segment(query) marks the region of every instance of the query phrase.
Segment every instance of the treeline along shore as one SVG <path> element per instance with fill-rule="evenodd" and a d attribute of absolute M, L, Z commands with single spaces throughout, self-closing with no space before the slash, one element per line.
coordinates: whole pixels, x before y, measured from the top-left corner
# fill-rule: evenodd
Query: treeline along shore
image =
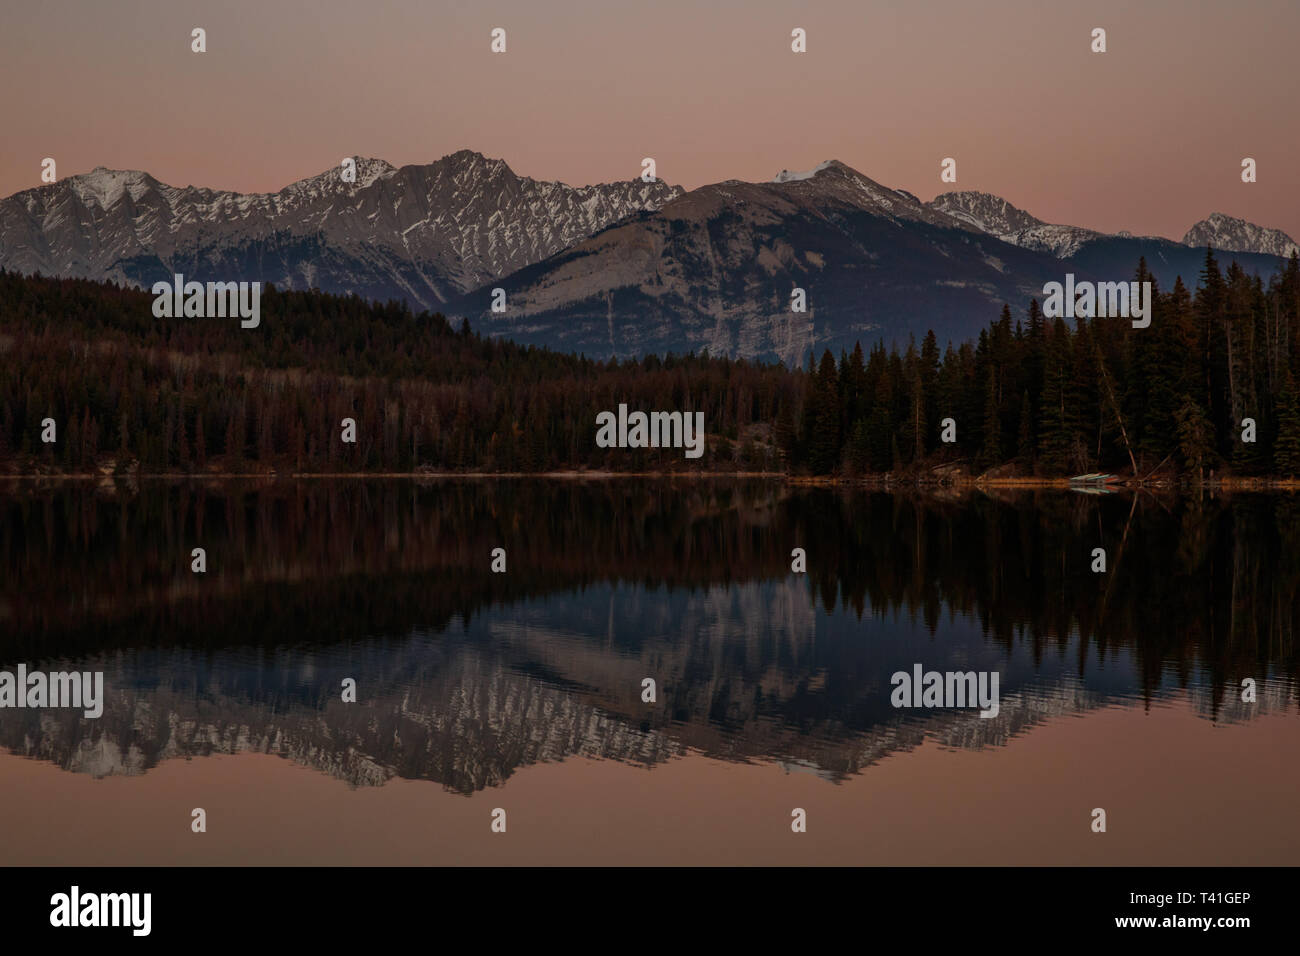
<path fill-rule="evenodd" d="M 1180 280 L 1162 290 L 1141 261 L 1133 277 L 1154 286 L 1150 326 L 1136 329 L 1127 319 L 1048 319 L 1035 298 L 1017 318 L 1007 304 L 974 341 L 940 343 L 932 333 L 903 347 L 860 343 L 851 353 L 810 355 L 807 368 L 702 355 L 600 360 L 495 339 L 396 301 L 383 304 L 311 291 L 263 290 L 260 327 L 248 330 L 233 318 L 155 317 L 150 293 L 111 283 L 0 273 L 0 475 L 540 473 L 765 473 L 805 479 L 932 481 L 975 478 L 1047 482 L 1086 472 L 1111 472 L 1131 481 L 1293 481 L 1300 472 L 1300 265 L 1295 255 L 1265 282 L 1208 251 L 1193 291 Z M 703 414 L 705 449 L 696 459 L 678 447 L 604 447 L 597 441 L 598 415 L 628 409 Z"/>

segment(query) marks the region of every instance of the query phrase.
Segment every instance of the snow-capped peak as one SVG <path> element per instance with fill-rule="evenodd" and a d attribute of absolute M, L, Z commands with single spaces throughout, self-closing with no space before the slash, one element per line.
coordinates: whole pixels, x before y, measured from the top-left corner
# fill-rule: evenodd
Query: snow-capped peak
<path fill-rule="evenodd" d="M 98 169 L 0 199 L 0 266 L 23 271 L 145 282 L 155 261 L 185 272 L 233 269 L 232 261 L 256 261 L 257 277 L 285 288 L 319 287 L 327 291 L 394 290 L 427 308 L 550 256 L 627 217 L 656 210 L 682 193 L 680 187 L 636 180 L 579 187 L 518 177 L 503 160 L 462 149 L 430 164 L 395 167 L 380 159 L 354 155 L 356 177 L 343 178 L 348 166 L 341 162 L 272 193 L 244 193 L 193 186 L 171 187 L 142 172 Z"/>
<path fill-rule="evenodd" d="M 129 194 L 133 200 L 138 200 L 150 187 L 153 181 L 149 174 L 136 170 L 113 170 L 100 166 L 87 173 L 71 177 L 69 181 L 72 188 L 83 202 L 92 202 L 106 210 L 125 194 Z"/>
<path fill-rule="evenodd" d="M 969 190 L 943 193 L 926 205 L 939 210 L 988 234 L 1002 236 L 1043 225 L 1042 221 L 995 195 L 978 191 Z"/>
<path fill-rule="evenodd" d="M 818 173 L 830 167 L 835 164 L 836 160 L 826 160 L 810 170 L 799 172 L 794 172 L 787 170 L 783 170 L 775 177 L 770 181 L 773 183 L 781 183 L 811 179 Z"/>
<path fill-rule="evenodd" d="M 270 199 L 279 196 L 289 201 L 314 197 L 339 190 L 353 191 L 367 187 L 380 179 L 389 177 L 396 173 L 396 168 L 384 160 L 358 156 L 354 156 L 356 182 L 344 182 L 342 175 L 342 163 L 318 174 L 293 183 L 280 190 L 278 194 L 242 194 L 241 198 L 253 197 Z"/>
<path fill-rule="evenodd" d="M 396 172 L 396 167 L 381 159 L 357 156 L 355 160 L 356 164 L 356 188 L 363 188 L 370 185 L 379 179 L 392 175 Z"/>
<path fill-rule="evenodd" d="M 1186 245 L 1197 247 L 1209 246 L 1227 252 L 1255 252 L 1275 255 L 1286 258 L 1300 248 L 1296 241 L 1283 231 L 1259 226 L 1248 221 L 1216 212 L 1193 226 L 1184 236 L 1182 242 Z"/>
<path fill-rule="evenodd" d="M 1064 258 L 1075 254 L 1084 243 L 1101 235 L 1095 231 L 1079 227 L 1047 223 L 993 194 L 977 191 L 956 191 L 941 194 L 926 204 L 929 208 L 942 212 L 958 222 L 1014 245 Z"/>

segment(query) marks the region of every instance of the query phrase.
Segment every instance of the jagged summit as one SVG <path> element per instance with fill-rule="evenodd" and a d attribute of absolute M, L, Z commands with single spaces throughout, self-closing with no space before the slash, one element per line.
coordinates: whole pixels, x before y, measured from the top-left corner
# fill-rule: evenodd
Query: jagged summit
<path fill-rule="evenodd" d="M 397 168 L 382 159 L 358 156 L 353 157 L 356 167 L 356 183 L 345 182 L 342 177 L 342 164 L 332 166 L 315 175 L 293 183 L 283 188 L 276 193 L 260 194 L 245 194 L 231 193 L 232 196 L 297 196 L 317 194 L 322 190 L 331 191 L 347 190 L 352 191 L 370 186 L 379 179 L 388 178 L 397 173 Z"/>
<path fill-rule="evenodd" d="M 367 157 L 355 156 L 355 160 L 357 173 L 356 186 L 361 187 L 369 185 L 379 178 L 390 176 L 397 172 L 397 168 L 383 159 Z M 322 177 L 331 176 L 336 173 L 339 167 L 335 167 L 320 174 Z"/>
<path fill-rule="evenodd" d="M 942 193 L 926 205 L 930 208 L 942 212 L 969 227 L 1019 247 L 1046 252 L 1058 257 L 1067 257 L 1077 252 L 1083 244 L 1103 234 L 1077 226 L 1049 224 L 998 196 L 985 192 L 969 190 Z"/>
<path fill-rule="evenodd" d="M 1044 222 L 998 196 L 985 192 L 969 190 L 947 192 L 937 196 L 928 205 L 974 226 L 983 232 L 999 235 L 1044 225 Z"/>
<path fill-rule="evenodd" d="M 897 221 L 919 221 L 948 228 L 967 228 L 962 222 L 956 221 L 941 211 L 930 208 L 911 193 L 887 187 L 841 161 L 832 159 L 820 164 L 812 170 L 801 173 L 782 172 L 768 186 L 782 186 L 781 193 L 796 196 L 806 202 L 833 200 Z"/>
<path fill-rule="evenodd" d="M 464 148 L 431 163 L 397 168 L 382 159 L 356 156 L 356 182 L 345 181 L 338 164 L 269 194 L 166 185 L 143 172 L 100 168 L 0 200 L 0 265 L 21 271 L 118 280 L 143 285 L 176 272 L 218 270 L 232 277 L 265 281 L 289 288 L 315 287 L 384 299 L 402 297 L 421 307 L 434 307 L 455 295 L 537 262 L 626 217 L 657 209 L 683 192 L 678 186 L 634 180 L 577 187 L 518 176 L 505 162 Z"/>
<path fill-rule="evenodd" d="M 268 282 L 283 288 L 316 288 L 444 311 L 521 341 L 596 355 L 695 350 L 796 361 L 815 345 L 850 346 L 863 336 L 892 336 L 929 328 L 954 338 L 967 336 L 1005 303 L 1022 302 L 1068 270 L 1091 277 L 1127 276 L 1143 256 L 1164 283 L 1197 273 L 1204 244 L 1236 254 L 1243 266 L 1267 275 L 1297 245 L 1288 235 L 1217 213 L 1187 232 L 1183 242 L 1118 235 L 1044 221 L 998 196 L 978 191 L 948 191 L 925 203 L 909 191 L 887 187 L 834 158 L 760 182 L 729 180 L 691 190 L 633 179 L 579 187 L 518 175 L 504 160 L 461 148 L 432 162 L 396 167 L 382 159 L 356 155 L 356 182 L 345 181 L 337 164 L 268 194 L 165 185 L 144 171 L 100 168 L 0 199 L 0 266 L 20 272 L 114 280 L 146 287 L 175 275 Z M 486 311 L 484 291 L 506 288 L 508 313 Z M 791 288 L 813 289 L 807 314 L 790 311 Z"/>
<path fill-rule="evenodd" d="M 67 181 L 83 202 L 93 203 L 106 210 L 127 194 L 135 201 L 151 188 L 156 187 L 160 184 L 148 174 L 138 170 L 118 170 L 97 166 L 92 171 L 72 177 Z"/>
<path fill-rule="evenodd" d="M 834 167 L 847 168 L 840 161 L 832 159 L 822 162 L 810 170 L 801 172 L 794 172 L 784 169 L 770 181 L 774 183 L 783 183 L 811 179 L 821 172 Z"/>
<path fill-rule="evenodd" d="M 1259 226 L 1243 219 L 1216 212 L 1189 228 L 1182 240 L 1185 245 L 1200 247 L 1210 246 L 1216 249 L 1232 252 L 1261 252 L 1287 258 L 1300 249 L 1300 245 L 1283 231 Z"/>
<path fill-rule="evenodd" d="M 496 159 L 490 159 L 480 152 L 467 148 L 462 148 L 444 156 L 437 162 L 452 162 L 456 163 L 473 162 L 503 162 L 502 160 Z"/>
<path fill-rule="evenodd" d="M 453 175 L 478 175 L 486 177 L 502 175 L 521 179 L 503 159 L 488 157 L 481 153 L 467 149 L 460 149 L 429 164 L 424 164 L 425 168 L 444 170 Z"/>

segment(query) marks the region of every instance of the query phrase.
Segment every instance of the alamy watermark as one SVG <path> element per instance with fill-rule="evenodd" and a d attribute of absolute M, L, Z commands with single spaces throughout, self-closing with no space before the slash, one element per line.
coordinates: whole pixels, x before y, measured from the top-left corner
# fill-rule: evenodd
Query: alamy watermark
<path fill-rule="evenodd" d="M 56 893 L 51 898 L 50 924 L 54 927 L 130 927 L 136 937 L 148 936 L 151 931 L 151 893 L 83 893 L 77 885 L 73 885 L 68 893 Z"/>
<path fill-rule="evenodd" d="M 83 717 L 90 719 L 100 718 L 103 711 L 103 692 L 104 676 L 102 671 L 90 672 L 28 671 L 26 664 L 18 664 L 16 672 L 0 671 L 0 708 L 12 707 L 23 708 L 83 708 Z"/>
<path fill-rule="evenodd" d="M 893 707 L 959 708 L 980 707 L 980 718 L 996 717 L 999 711 L 999 675 L 997 671 L 942 672 L 934 671 L 924 672 L 921 663 L 915 663 L 912 672 L 898 671 L 891 676 L 891 684 L 895 687 L 890 697 Z"/>
<path fill-rule="evenodd" d="M 209 282 L 205 284 L 195 281 L 185 282 L 182 274 L 175 274 L 172 285 L 164 281 L 155 282 L 151 291 L 156 297 L 153 306 L 153 315 L 158 318 L 185 317 L 241 317 L 241 327 L 247 329 L 257 328 L 260 323 L 261 282 Z"/>
<path fill-rule="evenodd" d="M 685 457 L 693 459 L 701 457 L 704 450 L 704 416 L 702 412 L 689 413 L 656 411 L 648 413 L 640 411 L 628 412 L 626 403 L 618 405 L 617 415 L 611 411 L 600 412 L 596 417 L 597 430 L 596 445 L 603 448 L 685 448 Z"/>
<path fill-rule="evenodd" d="M 1043 293 L 1046 297 L 1043 307 L 1043 315 L 1047 318 L 1131 317 L 1133 328 L 1147 328 L 1151 323 L 1152 282 L 1075 282 L 1074 273 L 1067 273 L 1065 283 L 1049 282 L 1043 286 Z"/>

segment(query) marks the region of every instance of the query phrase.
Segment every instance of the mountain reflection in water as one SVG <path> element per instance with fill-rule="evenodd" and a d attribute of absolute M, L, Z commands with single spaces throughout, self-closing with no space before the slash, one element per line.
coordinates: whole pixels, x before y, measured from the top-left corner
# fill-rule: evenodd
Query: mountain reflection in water
<path fill-rule="evenodd" d="M 0 746 L 92 776 L 142 773 L 170 758 L 250 751 L 275 753 L 360 786 L 396 777 L 426 779 L 463 794 L 502 785 L 519 767 L 581 755 L 652 766 L 695 752 L 730 761 L 769 762 L 838 782 L 928 738 L 953 749 L 999 746 L 1049 720 L 1114 704 L 1143 709 L 1183 696 L 1206 721 L 1233 722 L 1296 709 L 1297 503 L 1287 496 L 1239 496 L 1227 500 L 1035 493 L 947 496 L 792 488 L 774 482 L 605 481 L 329 481 L 8 487 L 0 498 L 0 668 L 104 670 L 108 701 L 100 720 L 82 720 L 79 711 L 0 710 Z M 897 710 L 890 705 L 890 674 L 917 664 L 936 670 L 999 671 L 1000 713 L 983 720 L 976 710 Z M 206 548 L 208 573 L 190 573 L 190 550 Z M 789 571 L 794 547 L 807 549 L 808 574 Z M 508 551 L 508 574 L 488 570 L 495 547 Z M 1091 572 L 1092 548 L 1107 549 L 1108 572 Z M 1257 681 L 1258 702 L 1241 702 L 1242 679 Z M 343 679 L 356 679 L 358 703 L 341 701 Z M 657 702 L 641 701 L 646 677 L 657 683 Z"/>

